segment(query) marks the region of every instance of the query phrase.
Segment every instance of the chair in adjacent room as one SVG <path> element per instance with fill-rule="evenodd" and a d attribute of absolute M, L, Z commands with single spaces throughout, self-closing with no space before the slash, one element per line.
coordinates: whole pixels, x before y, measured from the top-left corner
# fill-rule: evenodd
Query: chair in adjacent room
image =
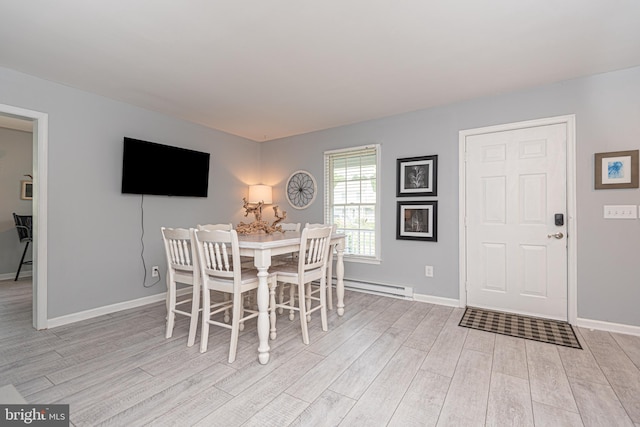
<path fill-rule="evenodd" d="M 271 312 L 277 308 L 290 309 L 290 319 L 294 311 L 299 311 L 303 343 L 309 344 L 308 324 L 312 312 L 320 311 L 323 331 L 327 331 L 326 278 L 327 264 L 332 228 L 332 226 L 320 228 L 311 228 L 305 227 L 302 232 L 297 263 L 290 263 L 274 267 L 270 270 L 276 275 L 276 279 L 279 285 L 288 283 L 294 285 L 292 289 L 297 288 L 298 295 L 296 307 L 294 292 L 290 292 L 290 299 L 279 303 L 275 303 L 275 297 L 272 293 L 271 302 Z M 316 280 L 320 283 L 318 296 L 312 296 L 311 291 L 311 282 Z M 271 321 L 275 322 L 275 315 L 271 315 Z M 271 324 L 271 329 L 275 332 L 275 325 Z M 317 305 L 313 305 L 314 301 Z"/>
<path fill-rule="evenodd" d="M 189 334 L 187 344 L 190 348 L 195 343 L 200 307 L 200 273 L 198 267 L 198 260 L 192 244 L 192 230 L 180 228 L 168 228 L 162 227 L 161 229 L 167 262 L 167 305 L 166 338 L 170 338 L 173 333 L 176 313 L 190 318 Z M 179 300 L 177 295 L 178 291 L 177 283 L 185 284 L 191 287 L 189 295 L 183 299 Z M 183 305 L 189 307 L 182 309 Z"/>
<path fill-rule="evenodd" d="M 244 308 L 244 295 L 250 291 L 256 290 L 258 286 L 257 269 L 243 269 L 241 265 L 237 232 L 233 230 L 226 231 L 222 230 L 207 231 L 198 229 L 194 233 L 194 243 L 196 247 L 202 280 L 203 300 L 203 311 L 200 352 L 206 352 L 208 345 L 209 325 L 231 329 L 231 335 L 228 360 L 230 364 L 235 361 L 238 342 L 238 336 L 244 322 L 258 316 L 258 311 Z M 215 291 L 232 294 L 231 301 L 225 301 L 221 303 L 211 303 L 211 291 Z M 213 319 L 215 315 L 231 309 L 231 325 Z"/>
<path fill-rule="evenodd" d="M 17 281 L 23 265 L 32 265 L 32 260 L 24 261 L 28 248 L 30 244 L 33 240 L 32 231 L 32 215 L 18 215 L 15 213 L 13 213 L 14 220 L 20 243 L 26 243 L 21 258 L 16 275 L 14 281 Z"/>

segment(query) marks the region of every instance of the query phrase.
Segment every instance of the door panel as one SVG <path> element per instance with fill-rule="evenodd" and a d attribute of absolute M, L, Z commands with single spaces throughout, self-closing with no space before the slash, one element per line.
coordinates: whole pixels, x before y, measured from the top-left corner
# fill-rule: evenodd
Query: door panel
<path fill-rule="evenodd" d="M 566 212 L 566 124 L 557 124 L 470 136 L 465 139 L 466 167 L 466 253 L 467 301 L 468 305 L 558 319 L 567 320 L 567 252 L 566 237 L 558 239 L 547 235 L 559 232 L 566 236 L 566 226 L 555 226 L 553 214 Z"/>

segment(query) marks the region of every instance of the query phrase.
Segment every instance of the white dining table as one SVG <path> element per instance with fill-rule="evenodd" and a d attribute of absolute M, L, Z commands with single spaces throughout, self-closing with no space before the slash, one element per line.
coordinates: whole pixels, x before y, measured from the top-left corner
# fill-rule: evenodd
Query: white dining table
<path fill-rule="evenodd" d="M 261 365 L 269 362 L 269 331 L 270 325 L 268 307 L 269 309 L 269 295 L 268 270 L 271 265 L 271 260 L 273 256 L 299 251 L 300 245 L 301 232 L 288 231 L 286 232 L 277 232 L 270 234 L 247 234 L 238 236 L 240 255 L 254 257 L 254 264 L 258 271 L 257 275 L 259 282 L 257 292 L 258 315 L 257 320 L 257 330 L 259 339 L 258 358 Z M 341 317 L 344 313 L 344 268 L 343 257 L 345 241 L 345 235 L 333 233 L 331 243 L 337 253 L 336 268 L 337 284 L 336 282 L 337 314 Z M 327 278 L 329 286 L 331 278 Z"/>

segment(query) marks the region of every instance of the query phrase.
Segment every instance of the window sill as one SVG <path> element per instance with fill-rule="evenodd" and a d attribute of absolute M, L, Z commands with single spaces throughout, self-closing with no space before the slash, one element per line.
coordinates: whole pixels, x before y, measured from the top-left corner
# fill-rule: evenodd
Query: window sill
<path fill-rule="evenodd" d="M 381 260 L 376 258 L 367 257 L 363 257 L 344 255 L 343 259 L 345 263 L 346 262 L 350 262 L 368 264 L 372 264 L 377 265 L 381 264 Z"/>

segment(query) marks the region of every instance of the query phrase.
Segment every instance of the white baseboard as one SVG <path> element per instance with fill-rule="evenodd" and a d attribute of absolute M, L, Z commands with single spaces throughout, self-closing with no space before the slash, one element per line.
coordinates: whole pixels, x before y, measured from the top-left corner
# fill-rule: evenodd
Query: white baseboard
<path fill-rule="evenodd" d="M 439 305 L 454 307 L 459 307 L 460 303 L 458 299 L 447 298 L 428 295 L 420 294 L 414 294 L 413 296 L 415 301 L 429 303 Z"/>
<path fill-rule="evenodd" d="M 602 321 L 588 319 L 578 318 L 576 320 L 576 325 L 583 328 L 600 330 L 610 332 L 626 334 L 631 335 L 640 336 L 640 326 L 636 326 Z"/>
<path fill-rule="evenodd" d="M 6 273 L 0 274 L 0 280 L 7 280 L 11 279 L 11 280 L 15 279 L 16 272 L 12 272 L 14 273 Z M 21 270 L 20 274 L 20 278 L 27 277 L 32 277 L 32 270 Z"/>
<path fill-rule="evenodd" d="M 166 292 L 125 302 L 124 302 L 96 308 L 80 312 L 49 319 L 47 323 L 47 328 L 53 328 L 64 325 L 116 312 L 139 307 L 157 302 L 166 300 Z M 183 288 L 178 291 L 178 295 L 182 295 L 191 292 L 191 288 Z"/>

